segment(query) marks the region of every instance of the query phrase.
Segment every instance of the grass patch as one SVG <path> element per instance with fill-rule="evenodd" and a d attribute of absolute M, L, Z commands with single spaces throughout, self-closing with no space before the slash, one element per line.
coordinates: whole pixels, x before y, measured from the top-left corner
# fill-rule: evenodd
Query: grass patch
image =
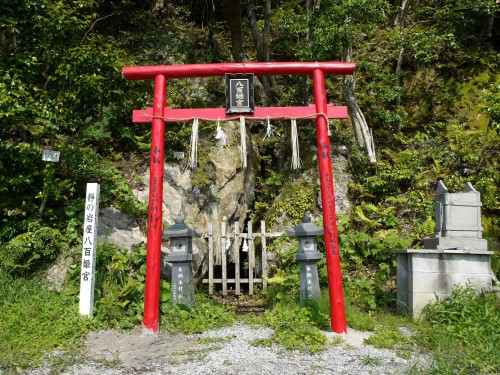
<path fill-rule="evenodd" d="M 181 304 L 173 304 L 169 301 L 164 309 L 161 318 L 161 326 L 171 332 L 181 332 L 186 334 L 199 333 L 210 330 L 232 325 L 236 320 L 236 316 L 234 308 L 224 305 L 213 300 L 202 294 L 197 294 L 195 306 L 191 309 Z"/>
<path fill-rule="evenodd" d="M 282 303 L 278 303 L 273 309 L 266 312 L 267 324 L 275 330 L 271 336 L 271 340 L 289 350 L 297 350 L 311 353 L 315 353 L 326 349 L 327 339 L 325 335 L 320 331 L 314 319 L 315 315 L 314 311 L 307 307 L 300 308 L 299 306 Z"/>
<path fill-rule="evenodd" d="M 46 358 L 47 354 L 53 351 L 57 351 L 57 355 L 47 359 L 62 366 L 69 357 L 70 362 L 74 362 L 84 337 L 91 329 L 95 328 L 95 323 L 80 316 L 74 298 L 57 293 L 47 292 L 37 281 L 21 278 L 15 278 L 0 269 L 0 310 L 4 313 L 0 314 L 0 369 L 24 368 L 37 366 Z"/>
<path fill-rule="evenodd" d="M 250 344 L 255 347 L 267 347 L 265 348 L 271 347 L 273 342 L 271 339 L 263 338 L 258 338 L 260 339 L 255 339 L 250 341 Z"/>
<path fill-rule="evenodd" d="M 406 345 L 410 344 L 411 340 L 410 338 L 398 330 L 397 328 L 389 326 L 385 326 L 381 326 L 377 327 L 373 335 L 363 341 L 368 344 L 378 348 L 392 349 L 401 348 Z"/>
<path fill-rule="evenodd" d="M 343 337 L 340 335 L 336 335 L 338 336 L 334 336 L 330 342 L 330 345 L 333 346 L 339 346 L 343 345 L 345 341 Z"/>
<path fill-rule="evenodd" d="M 492 292 L 485 295 L 479 295 L 471 288 L 458 287 L 450 298 L 438 301 L 426 307 L 417 337 L 418 343 L 431 352 L 432 360 L 429 373 L 497 373 L 500 368 L 500 352 L 497 347 L 500 340 L 500 299 L 497 292 Z"/>
<path fill-rule="evenodd" d="M 371 313 L 370 317 L 374 322 L 375 328 L 373 329 L 374 333 L 368 338 L 364 340 L 366 344 L 372 345 L 377 348 L 401 350 L 406 350 L 412 346 L 413 340 L 411 336 L 403 331 L 402 328 L 403 326 L 405 331 L 409 330 L 414 332 L 415 324 L 409 316 L 395 315 L 393 313 L 382 310 L 375 313 Z"/>
<path fill-rule="evenodd" d="M 346 321 L 348 326 L 357 330 L 364 331 L 374 331 L 376 326 L 375 321 L 371 313 L 364 312 L 355 307 L 351 306 L 350 304 L 346 303 Z"/>
<path fill-rule="evenodd" d="M 122 361 L 120 360 L 118 351 L 113 352 L 109 350 L 107 352 L 111 355 L 107 356 L 104 356 L 96 361 L 106 367 L 115 367 L 122 364 Z"/>
<path fill-rule="evenodd" d="M 382 364 L 382 362 L 380 358 L 373 356 L 368 355 L 364 357 L 363 357 L 361 362 L 363 366 L 378 366 Z"/>
<path fill-rule="evenodd" d="M 222 337 L 210 337 L 202 338 L 199 340 L 199 344 L 202 345 L 210 345 L 215 343 L 219 343 L 228 342 L 235 338 L 234 334 L 230 336 Z"/>

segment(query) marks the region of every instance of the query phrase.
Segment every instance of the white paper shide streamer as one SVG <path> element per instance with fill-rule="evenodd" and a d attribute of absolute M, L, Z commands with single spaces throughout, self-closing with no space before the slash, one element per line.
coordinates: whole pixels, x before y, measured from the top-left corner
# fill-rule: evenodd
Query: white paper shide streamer
<path fill-rule="evenodd" d="M 240 118 L 240 140 L 241 146 L 240 144 L 241 160 L 241 165 L 242 169 L 246 169 L 247 165 L 247 160 L 246 139 L 245 118 L 246 117 L 242 116 Z"/>
<path fill-rule="evenodd" d="M 217 122 L 216 134 L 215 139 L 216 139 L 218 144 L 222 146 L 226 145 L 227 140 L 227 136 L 226 135 L 222 129 L 220 125 L 220 118 Z"/>
<path fill-rule="evenodd" d="M 299 143 L 297 129 L 296 119 L 291 119 L 291 131 L 292 153 L 292 169 L 298 169 L 301 167 L 301 163 L 299 155 Z"/>
<path fill-rule="evenodd" d="M 191 137 L 190 149 L 189 158 L 189 166 L 193 169 L 195 169 L 197 165 L 197 152 L 198 144 L 197 146 L 198 140 L 198 129 L 199 127 L 198 122 L 198 118 L 194 118 L 193 121 Z"/>
<path fill-rule="evenodd" d="M 190 145 L 189 154 L 189 160 L 188 164 L 191 169 L 195 169 L 197 166 L 198 140 L 199 126 L 199 118 L 194 118 L 193 120 Z M 292 117 L 291 122 L 292 161 L 292 169 L 298 169 L 301 167 L 301 163 L 299 155 L 299 144 L 296 119 Z M 240 127 L 240 143 L 241 165 L 241 169 L 247 169 L 247 163 L 246 124 L 244 115 L 239 117 Z M 226 145 L 226 137 L 219 123 L 219 119 L 217 126 L 216 139 L 220 145 Z M 267 121 L 267 128 L 266 133 L 263 139 L 264 140 L 271 137 L 276 128 L 270 124 L 270 119 L 268 116 Z"/>
<path fill-rule="evenodd" d="M 273 134 L 273 133 L 276 128 L 276 127 L 271 125 L 269 116 L 267 119 L 267 122 L 266 133 L 263 139 L 264 141 L 266 138 L 270 138 Z"/>

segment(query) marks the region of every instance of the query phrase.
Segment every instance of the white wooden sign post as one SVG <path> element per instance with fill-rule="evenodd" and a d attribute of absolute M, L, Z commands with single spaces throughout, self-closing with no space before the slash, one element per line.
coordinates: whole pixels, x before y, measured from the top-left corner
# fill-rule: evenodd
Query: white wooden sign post
<path fill-rule="evenodd" d="M 87 186 L 85 209 L 83 239 L 81 271 L 81 280 L 79 310 L 80 314 L 92 317 L 93 315 L 94 289 L 96 254 L 99 203 L 100 185 L 96 183 L 88 183 Z"/>

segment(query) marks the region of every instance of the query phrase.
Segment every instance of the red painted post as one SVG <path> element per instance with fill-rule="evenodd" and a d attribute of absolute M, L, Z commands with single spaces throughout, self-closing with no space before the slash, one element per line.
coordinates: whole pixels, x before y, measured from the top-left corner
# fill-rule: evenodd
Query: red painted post
<path fill-rule="evenodd" d="M 148 232 L 146 263 L 145 294 L 145 299 L 143 321 L 145 328 L 157 333 L 159 329 L 159 301 L 160 279 L 161 253 L 162 217 L 163 180 L 164 158 L 164 147 L 165 123 L 161 118 L 163 114 L 166 103 L 166 86 L 167 80 L 164 75 L 156 75 L 155 81 L 152 128 L 152 137 L 150 161 L 150 182 L 149 199 Z"/>
<path fill-rule="evenodd" d="M 330 141 L 328 136 L 327 119 L 323 116 L 316 116 L 316 122 L 319 168 L 321 187 L 321 193 L 323 212 L 324 234 L 330 301 L 331 325 L 333 332 L 340 333 L 347 332 L 342 285 L 342 276 L 341 272 L 338 239 L 338 232 L 336 223 L 335 202 L 331 156 Z M 324 73 L 319 69 L 313 70 L 313 84 L 316 109 L 317 113 L 327 113 L 327 104 L 324 80 Z"/>

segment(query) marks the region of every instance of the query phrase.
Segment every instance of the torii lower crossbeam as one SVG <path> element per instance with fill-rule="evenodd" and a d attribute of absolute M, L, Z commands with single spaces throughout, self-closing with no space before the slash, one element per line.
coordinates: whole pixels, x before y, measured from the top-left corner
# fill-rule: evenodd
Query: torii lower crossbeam
<path fill-rule="evenodd" d="M 167 106 L 164 110 L 162 120 L 166 122 L 184 122 L 193 120 L 195 118 L 202 119 L 206 121 L 229 120 L 233 119 L 236 120 L 241 115 L 227 115 L 224 108 L 207 108 L 185 109 L 174 109 Z M 313 104 L 308 106 L 292 107 L 256 107 L 253 114 L 244 114 L 246 121 L 253 121 L 262 120 L 268 118 L 275 120 L 280 119 L 289 119 L 293 118 L 300 119 L 314 119 L 317 115 L 316 110 L 316 106 Z M 348 118 L 347 106 L 336 106 L 328 103 L 326 117 L 333 119 L 343 119 Z M 137 123 L 152 122 L 153 116 L 153 108 L 149 107 L 145 110 L 133 110 L 133 122 Z"/>

